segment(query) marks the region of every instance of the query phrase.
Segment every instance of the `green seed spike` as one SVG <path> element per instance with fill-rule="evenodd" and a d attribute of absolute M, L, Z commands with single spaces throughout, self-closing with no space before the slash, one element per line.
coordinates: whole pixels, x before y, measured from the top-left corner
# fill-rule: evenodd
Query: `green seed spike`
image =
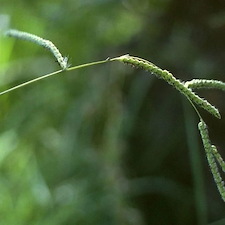
<path fill-rule="evenodd" d="M 204 147 L 206 154 L 209 166 L 212 173 L 213 177 L 223 201 L 225 201 L 225 189 L 224 182 L 222 179 L 220 174 L 215 160 L 214 153 L 213 154 L 214 147 L 211 143 L 209 138 L 207 126 L 203 120 L 201 120 L 198 125 L 198 129 L 199 129 Z"/>
<path fill-rule="evenodd" d="M 119 57 L 111 59 L 110 61 L 119 61 L 125 63 L 126 63 L 135 67 L 143 69 L 155 75 L 159 78 L 164 80 L 168 83 L 174 87 L 181 93 L 185 95 L 188 99 L 201 107 L 216 117 L 220 119 L 221 117 L 219 112 L 217 108 L 212 105 L 206 100 L 203 99 L 196 94 L 189 88 L 185 86 L 182 82 L 174 77 L 171 73 L 166 70 L 163 70 L 158 67 L 152 63 L 140 58 L 127 55 L 124 55 Z"/>
<path fill-rule="evenodd" d="M 185 82 L 185 86 L 188 88 L 195 89 L 207 88 L 208 89 L 218 89 L 224 91 L 225 91 L 225 82 L 220 81 L 216 80 L 197 79 L 193 79 L 193 80 Z"/>
<path fill-rule="evenodd" d="M 6 30 L 5 35 L 8 36 L 33 42 L 48 49 L 54 56 L 61 67 L 63 71 L 64 70 L 68 68 L 68 59 L 67 57 L 63 57 L 57 47 L 50 41 L 42 38 L 33 34 L 32 34 L 25 32 L 12 29 L 7 31 Z"/>
<path fill-rule="evenodd" d="M 212 146 L 212 152 L 218 163 L 221 167 L 222 171 L 225 172 L 225 163 L 222 157 L 218 151 L 216 147 L 217 146 L 212 145 L 211 148 Z"/>

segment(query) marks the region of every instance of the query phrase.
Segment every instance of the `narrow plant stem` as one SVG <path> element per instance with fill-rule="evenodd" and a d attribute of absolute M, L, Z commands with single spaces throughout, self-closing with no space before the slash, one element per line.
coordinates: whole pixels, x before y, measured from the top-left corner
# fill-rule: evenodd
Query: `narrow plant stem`
<path fill-rule="evenodd" d="M 65 71 L 70 71 L 82 68 L 91 66 L 105 63 L 112 61 L 110 60 L 107 58 L 107 59 L 99 61 L 88 63 L 72 67 L 67 68 Z"/>
<path fill-rule="evenodd" d="M 3 95 L 10 92 L 20 88 L 28 85 L 43 79 L 56 75 L 63 72 L 70 71 L 82 68 L 91 66 L 100 64 L 105 63 L 110 61 L 107 58 L 106 60 L 98 61 L 84 64 L 68 68 L 69 69 L 63 70 L 59 70 L 52 73 L 47 74 L 37 78 L 31 80 L 18 85 L 6 90 L 2 92 L 0 92 L 0 95 Z"/>
<path fill-rule="evenodd" d="M 200 120 L 203 120 L 201 116 L 199 111 L 194 104 L 189 98 L 187 98 L 190 103 L 196 112 Z"/>
<path fill-rule="evenodd" d="M 46 78 L 60 73 L 64 70 L 60 70 L 53 72 L 54 73 L 47 74 L 37 78 L 31 80 L 18 85 L 6 90 L 2 92 L 0 92 L 0 95 L 3 95 L 10 92 L 20 88 L 26 86 L 35 82 Z"/>

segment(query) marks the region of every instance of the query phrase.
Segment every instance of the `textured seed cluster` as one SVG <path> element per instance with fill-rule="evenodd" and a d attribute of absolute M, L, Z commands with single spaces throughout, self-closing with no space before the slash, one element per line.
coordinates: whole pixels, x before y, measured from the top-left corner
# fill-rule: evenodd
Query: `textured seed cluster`
<path fill-rule="evenodd" d="M 126 55 L 112 59 L 114 61 L 119 61 L 135 67 L 143 69 L 149 72 L 159 78 L 164 80 L 175 88 L 184 95 L 192 102 L 206 110 L 213 115 L 218 118 L 220 118 L 220 114 L 218 110 L 206 100 L 200 97 L 195 93 L 193 92 L 192 88 L 217 88 L 225 90 L 225 83 L 219 81 L 199 80 L 194 80 L 186 82 L 182 82 L 174 77 L 169 71 L 160 69 L 160 68 L 148 61 L 140 58 L 127 55 Z M 219 171 L 218 166 L 219 165 L 225 173 L 225 163 L 214 145 L 212 145 L 209 138 L 207 126 L 205 122 L 201 119 L 198 125 L 205 151 L 209 166 L 212 173 L 213 177 L 223 201 L 225 201 L 225 186 Z M 200 113 L 199 116 L 201 118 Z"/>
<path fill-rule="evenodd" d="M 224 202 L 225 200 L 225 186 L 219 171 L 215 158 L 216 158 L 220 165 L 224 163 L 215 146 L 211 144 L 209 137 L 208 132 L 207 126 L 203 120 L 201 120 L 198 125 L 199 130 L 202 138 L 203 143 L 207 158 L 208 162 L 210 168 L 215 182 L 223 200 Z"/>
<path fill-rule="evenodd" d="M 29 41 L 33 42 L 48 49 L 54 56 L 62 69 L 64 70 L 68 68 L 68 59 L 67 57 L 63 57 L 57 47 L 50 41 L 42 38 L 33 34 L 32 34 L 25 32 L 11 29 L 5 32 L 5 35 Z"/>
<path fill-rule="evenodd" d="M 135 67 L 143 69 L 155 75 L 159 78 L 164 80 L 168 83 L 174 87 L 180 92 L 186 96 L 189 100 L 198 105 L 213 115 L 218 118 L 221 118 L 220 114 L 217 108 L 211 104 L 206 100 L 200 97 L 189 88 L 182 82 L 174 77 L 169 71 L 161 69 L 152 63 L 140 58 L 127 55 L 125 55 L 114 59 L 125 63 Z"/>
<path fill-rule="evenodd" d="M 212 146 L 212 152 L 216 159 L 218 163 L 221 167 L 222 171 L 225 172 L 225 163 L 222 157 L 218 151 L 216 147 L 217 146 L 212 145 L 211 148 Z"/>
<path fill-rule="evenodd" d="M 219 89 L 223 91 L 225 91 L 225 82 L 220 81 L 216 80 L 197 79 L 193 79 L 193 80 L 185 82 L 185 86 L 192 89 L 199 89 L 203 88 L 214 89 Z"/>

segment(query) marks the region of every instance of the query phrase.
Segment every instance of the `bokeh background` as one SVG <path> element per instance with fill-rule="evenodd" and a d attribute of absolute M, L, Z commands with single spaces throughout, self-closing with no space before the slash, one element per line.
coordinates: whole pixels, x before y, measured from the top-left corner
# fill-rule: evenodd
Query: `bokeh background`
<path fill-rule="evenodd" d="M 0 224 L 13 225 L 143 225 L 151 224 L 160 225 L 225 224 L 225 205 L 221 199 L 211 176 L 197 128 L 198 118 L 192 107 L 179 93 L 162 81 L 145 72 L 114 62 L 65 73 L 43 80 L 0 97 Z M 69 56 L 70 62 L 73 66 L 129 53 L 149 60 L 160 67 L 168 70 L 181 80 L 189 80 L 195 78 L 217 79 L 225 81 L 225 2 L 221 0 L 51 0 L 1 0 L 0 13 L 0 29 L 14 28 L 36 34 L 54 42 L 65 56 Z M 55 60 L 48 51 L 32 43 L 0 36 L 0 87 L 1 91 L 23 82 L 60 69 Z M 217 145 L 220 152 L 225 158 L 225 115 L 224 92 L 208 90 L 199 93 L 220 109 L 222 119 L 218 120 L 204 112 L 201 113 L 209 126 L 211 140 Z"/>

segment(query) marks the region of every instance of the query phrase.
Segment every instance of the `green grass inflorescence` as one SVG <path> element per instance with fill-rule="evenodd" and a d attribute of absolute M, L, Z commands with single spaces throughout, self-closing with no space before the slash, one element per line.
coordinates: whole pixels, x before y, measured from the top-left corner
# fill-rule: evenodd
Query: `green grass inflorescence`
<path fill-rule="evenodd" d="M 68 68 L 68 61 L 67 57 L 63 57 L 57 47 L 50 41 L 29 33 L 16 30 L 9 30 L 5 32 L 5 36 L 11 36 L 16 38 L 25 40 L 33 42 L 48 49 L 54 56 L 61 67 L 61 70 L 56 71 L 52 73 L 44 75 L 11 88 L 4 91 L 0 93 L 2 95 L 10 92 L 35 82 L 63 72 L 64 71 L 66 72 L 78 69 L 95 65 L 109 62 L 118 61 L 147 71 L 154 75 L 158 78 L 162 79 L 171 85 L 186 97 L 190 102 L 196 111 L 200 119 L 198 126 L 202 140 L 209 166 L 213 175 L 214 180 L 217 186 L 223 201 L 225 201 L 225 189 L 224 182 L 221 177 L 218 167 L 218 164 L 225 173 L 225 163 L 221 156 L 214 145 L 212 145 L 209 137 L 208 132 L 207 126 L 196 107 L 195 108 L 195 104 L 199 106 L 207 111 L 217 118 L 221 118 L 220 114 L 218 109 L 206 100 L 198 96 L 192 89 L 209 88 L 214 88 L 219 89 L 225 91 L 225 83 L 220 81 L 215 80 L 195 79 L 187 82 L 183 82 L 175 78 L 169 71 L 161 69 L 152 63 L 148 61 L 138 57 L 131 56 L 127 54 L 122 56 L 95 62 L 80 65 Z"/>

